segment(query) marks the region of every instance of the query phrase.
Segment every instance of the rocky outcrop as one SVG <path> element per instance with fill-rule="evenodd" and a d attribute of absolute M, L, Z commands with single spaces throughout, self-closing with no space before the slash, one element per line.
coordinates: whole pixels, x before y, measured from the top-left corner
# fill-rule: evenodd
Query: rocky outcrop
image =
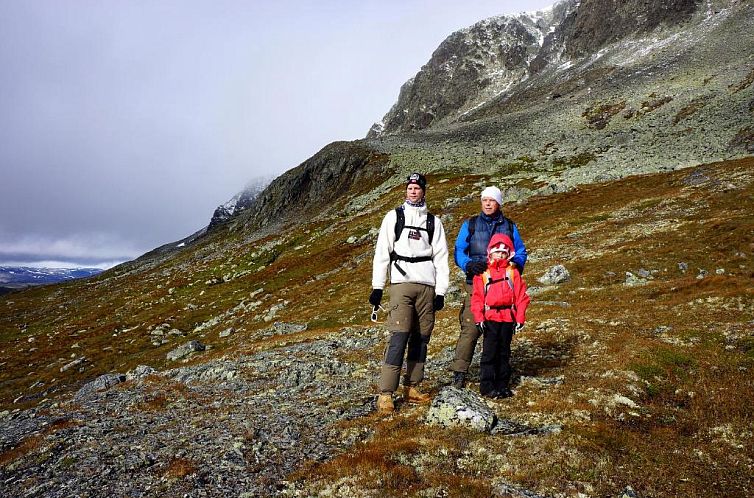
<path fill-rule="evenodd" d="M 273 179 L 272 177 L 264 177 L 253 180 L 247 184 L 245 188 L 228 201 L 217 207 L 210 221 L 208 229 L 212 229 L 217 226 L 228 221 L 253 205 L 254 201 L 257 197 Z"/>
<path fill-rule="evenodd" d="M 702 1 L 695 0 L 583 0 L 569 24 L 564 41 L 566 57 L 573 58 L 594 53 L 606 45 L 636 33 L 645 33 L 663 25 L 672 25 L 689 20 Z"/>
<path fill-rule="evenodd" d="M 388 175 L 387 162 L 388 156 L 375 150 L 361 142 L 335 142 L 325 147 L 312 157 L 297 167 L 290 170 L 274 180 L 234 222 L 235 227 L 259 228 L 272 224 L 298 218 L 303 215 L 311 218 L 355 188 L 363 192 L 378 184 Z"/>
<path fill-rule="evenodd" d="M 370 434 L 345 435 L 336 423 L 364 416 L 374 410 L 370 387 L 376 367 L 366 372 L 362 366 L 339 359 L 339 352 L 373 348 L 379 339 L 374 329 L 347 329 L 329 339 L 283 347 L 235 359 L 220 359 L 197 365 L 159 372 L 142 365 L 126 376 L 115 374 L 102 376 L 80 389 L 73 402 L 47 409 L 0 413 L 0 469 L 0 496 L 236 496 L 278 496 L 288 485 L 285 478 L 305 461 L 323 461 Z M 4 452 L 20 446 L 30 452 L 26 455 Z"/>
<path fill-rule="evenodd" d="M 413 78 L 403 85 L 397 102 L 378 125 L 373 126 L 367 137 L 372 138 L 380 134 L 420 130 L 462 118 L 466 113 L 504 92 L 515 92 L 517 86 L 525 84 L 530 76 L 540 73 L 547 67 L 594 54 L 605 46 L 633 35 L 647 33 L 661 26 L 668 26 L 688 21 L 696 11 L 701 0 L 646 1 L 642 0 L 586 0 L 581 2 L 565 0 L 542 12 L 490 18 L 450 35 L 432 55 L 429 61 Z"/>
<path fill-rule="evenodd" d="M 384 118 L 381 126 L 373 127 L 368 137 L 373 137 L 383 132 L 390 133 L 424 129 L 455 117 L 479 103 L 519 83 L 528 77 L 528 73 L 541 65 L 556 51 L 555 42 L 558 38 L 549 34 L 556 31 L 576 3 L 571 0 L 559 3 L 555 8 L 531 15 L 503 16 L 487 19 L 468 28 L 451 34 L 435 51 L 427 64 L 410 80 L 402 88 L 397 102 Z M 545 52 L 539 55 L 546 37 L 547 41 Z M 531 64 L 536 60 L 538 64 L 532 69 Z"/>

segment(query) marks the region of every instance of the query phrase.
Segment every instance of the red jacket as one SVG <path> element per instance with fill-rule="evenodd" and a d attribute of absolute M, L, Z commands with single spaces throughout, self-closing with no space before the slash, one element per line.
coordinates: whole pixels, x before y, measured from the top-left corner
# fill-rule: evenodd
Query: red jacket
<path fill-rule="evenodd" d="M 526 292 L 527 286 L 518 270 L 510 266 L 508 259 L 493 260 L 489 258 L 490 250 L 499 245 L 505 245 L 509 251 L 509 258 L 514 255 L 512 241 L 506 234 L 494 234 L 488 246 L 488 269 L 484 274 L 474 276 L 471 300 L 471 309 L 475 323 L 486 321 L 525 323 L 525 315 L 530 299 Z"/>

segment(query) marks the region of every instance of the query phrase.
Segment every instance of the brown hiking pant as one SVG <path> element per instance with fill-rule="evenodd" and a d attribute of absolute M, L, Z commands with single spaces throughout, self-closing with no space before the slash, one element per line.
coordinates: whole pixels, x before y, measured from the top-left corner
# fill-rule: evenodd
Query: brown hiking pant
<path fill-rule="evenodd" d="M 400 283 L 391 285 L 388 321 L 388 329 L 391 333 L 389 342 L 385 350 L 379 385 L 380 392 L 394 392 L 398 387 L 407 346 L 406 362 L 406 371 L 403 384 L 407 386 L 416 385 L 423 380 L 428 345 L 434 325 L 434 310 L 433 306 L 434 288 L 428 285 L 412 283 Z"/>
<path fill-rule="evenodd" d="M 472 360 L 478 339 L 480 335 L 476 327 L 470 304 L 470 298 L 474 287 L 470 284 L 465 284 L 466 294 L 459 315 L 460 329 L 460 333 L 456 347 L 455 354 L 451 367 L 454 372 L 460 372 L 467 373 Z"/>

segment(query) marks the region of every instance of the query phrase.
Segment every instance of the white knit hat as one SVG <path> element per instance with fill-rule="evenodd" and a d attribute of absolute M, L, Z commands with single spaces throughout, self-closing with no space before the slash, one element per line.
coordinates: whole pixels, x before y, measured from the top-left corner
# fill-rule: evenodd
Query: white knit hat
<path fill-rule="evenodd" d="M 482 191 L 481 196 L 482 199 L 486 198 L 490 198 L 495 200 L 501 207 L 503 203 L 502 198 L 502 193 L 500 189 L 496 187 L 492 186 L 491 187 L 487 187 Z"/>

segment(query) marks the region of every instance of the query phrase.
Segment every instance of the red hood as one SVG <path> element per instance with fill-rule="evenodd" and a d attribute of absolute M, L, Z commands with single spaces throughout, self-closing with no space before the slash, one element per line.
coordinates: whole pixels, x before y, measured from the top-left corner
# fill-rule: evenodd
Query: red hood
<path fill-rule="evenodd" d="M 502 244 L 507 247 L 510 254 L 514 254 L 514 247 L 511 238 L 504 234 L 496 233 L 492 237 L 488 246 L 487 250 L 488 254 L 492 248 Z"/>

